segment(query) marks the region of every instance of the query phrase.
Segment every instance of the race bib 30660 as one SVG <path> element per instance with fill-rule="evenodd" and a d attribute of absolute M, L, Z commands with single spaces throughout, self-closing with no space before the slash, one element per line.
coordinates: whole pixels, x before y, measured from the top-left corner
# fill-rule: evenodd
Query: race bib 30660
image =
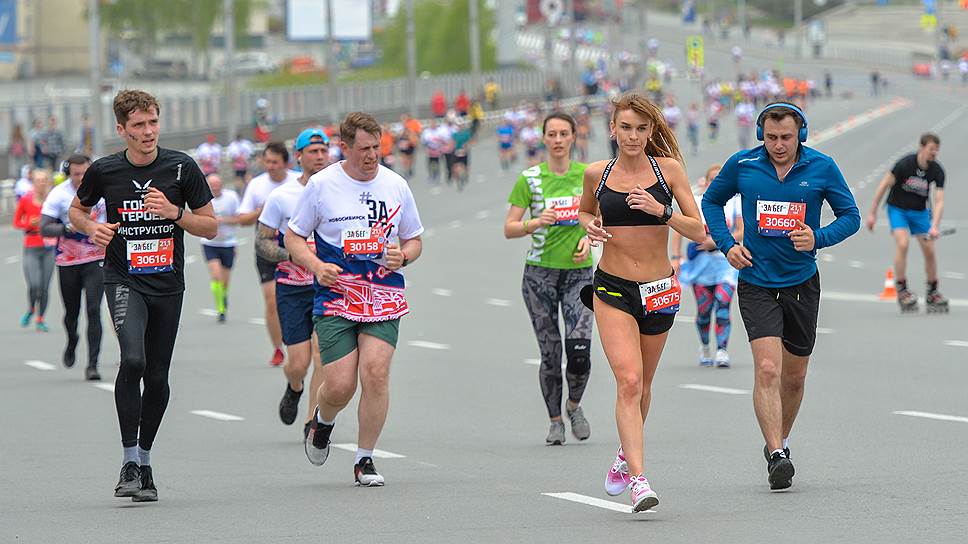
<path fill-rule="evenodd" d="M 805 222 L 806 203 L 800 202 L 790 202 L 757 200 L 757 218 L 759 235 L 775 237 L 784 237 L 791 231 L 797 229 L 797 221 Z"/>

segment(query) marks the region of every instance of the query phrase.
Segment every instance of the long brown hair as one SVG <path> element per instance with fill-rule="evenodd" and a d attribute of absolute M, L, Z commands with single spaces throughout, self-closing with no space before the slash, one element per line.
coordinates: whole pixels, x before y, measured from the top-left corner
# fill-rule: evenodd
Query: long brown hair
<path fill-rule="evenodd" d="M 680 151 L 676 135 L 669 127 L 660 109 L 651 101 L 639 92 L 633 91 L 628 91 L 620 97 L 612 100 L 613 111 L 612 116 L 612 123 L 616 121 L 619 111 L 630 110 L 650 120 L 653 127 L 652 134 L 645 146 L 645 153 L 652 156 L 672 158 L 684 165 L 684 161 Z"/>

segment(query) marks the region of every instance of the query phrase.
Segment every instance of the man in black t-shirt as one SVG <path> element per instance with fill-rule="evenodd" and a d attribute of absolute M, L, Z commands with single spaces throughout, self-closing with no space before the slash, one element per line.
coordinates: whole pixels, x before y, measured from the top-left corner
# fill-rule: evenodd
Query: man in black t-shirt
<path fill-rule="evenodd" d="M 904 310 L 916 310 L 917 298 L 907 287 L 906 269 L 907 251 L 911 234 L 917 238 L 924 255 L 928 291 L 926 298 L 929 310 L 938 309 L 946 311 L 948 301 L 938 291 L 937 261 L 934 241 L 939 235 L 939 228 L 944 206 L 945 171 L 936 160 L 939 151 L 940 139 L 936 134 L 926 133 L 921 136 L 919 150 L 900 159 L 884 177 L 877 190 L 866 223 L 867 228 L 872 231 L 876 222 L 877 209 L 885 192 L 889 192 L 887 199 L 888 218 L 896 246 L 894 270 L 899 302 Z M 933 204 L 928 206 L 931 184 L 935 186 Z"/>
<path fill-rule="evenodd" d="M 150 465 L 150 450 L 167 405 L 169 396 L 168 374 L 180 317 L 184 288 L 184 232 L 210 239 L 216 237 L 218 224 L 211 204 L 212 194 L 197 164 L 187 154 L 157 147 L 160 107 L 153 95 L 137 90 L 123 90 L 113 100 L 117 134 L 128 144 L 126 150 L 96 160 L 86 172 L 70 209 L 70 220 L 76 230 L 87 234 L 96 244 L 106 248 L 104 267 L 105 294 L 120 346 L 121 361 L 115 385 L 115 396 L 123 447 L 123 465 L 114 496 L 131 498 L 136 502 L 158 500 Z M 107 208 L 107 223 L 97 223 L 90 218 L 90 208 L 102 198 Z"/>

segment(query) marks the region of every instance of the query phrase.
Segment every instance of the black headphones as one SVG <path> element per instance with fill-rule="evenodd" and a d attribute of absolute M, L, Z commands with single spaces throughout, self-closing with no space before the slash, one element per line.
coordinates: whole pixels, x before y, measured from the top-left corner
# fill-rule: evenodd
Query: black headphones
<path fill-rule="evenodd" d="M 76 153 L 70 156 L 61 163 L 60 168 L 61 172 L 66 176 L 70 177 L 70 166 L 73 165 L 84 164 L 92 162 L 90 157 L 84 154 Z"/>

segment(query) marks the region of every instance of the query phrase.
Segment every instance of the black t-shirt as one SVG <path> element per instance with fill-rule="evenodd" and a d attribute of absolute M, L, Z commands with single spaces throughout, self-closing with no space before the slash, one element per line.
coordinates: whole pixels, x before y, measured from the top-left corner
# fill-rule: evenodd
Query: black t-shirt
<path fill-rule="evenodd" d="M 912 210 L 926 210 L 931 182 L 938 188 L 944 188 L 945 174 L 940 164 L 934 161 L 929 162 L 927 169 L 922 169 L 918 166 L 916 154 L 910 154 L 899 160 L 893 167 L 891 172 L 895 179 L 895 184 L 891 187 L 886 203 L 900 208 Z"/>
<path fill-rule="evenodd" d="M 183 152 L 158 148 L 158 155 L 153 163 L 141 167 L 132 165 L 127 159 L 124 151 L 98 159 L 89 167 L 77 192 L 77 196 L 82 206 L 93 206 L 103 196 L 107 210 L 107 223 L 120 223 L 115 236 L 107 247 L 104 268 L 104 283 L 124 284 L 146 295 L 163 296 L 184 292 L 184 231 L 175 222 L 144 211 L 143 197 L 151 186 L 160 190 L 171 203 L 179 207 L 200 208 L 213 198 L 209 187 L 195 161 Z"/>

